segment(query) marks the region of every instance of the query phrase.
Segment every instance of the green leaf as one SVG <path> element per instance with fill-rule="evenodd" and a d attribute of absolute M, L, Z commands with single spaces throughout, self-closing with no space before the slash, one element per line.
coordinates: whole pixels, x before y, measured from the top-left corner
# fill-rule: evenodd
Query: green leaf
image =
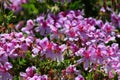
<path fill-rule="evenodd" d="M 30 14 L 37 14 L 38 13 L 38 9 L 34 6 L 36 5 L 29 3 L 31 4 L 24 4 L 22 5 L 24 9 L 25 8 L 28 12 Z"/>

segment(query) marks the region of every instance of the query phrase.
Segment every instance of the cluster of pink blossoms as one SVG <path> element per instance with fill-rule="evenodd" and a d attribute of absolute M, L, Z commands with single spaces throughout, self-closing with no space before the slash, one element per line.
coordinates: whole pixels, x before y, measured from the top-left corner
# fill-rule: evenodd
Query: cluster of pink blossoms
<path fill-rule="evenodd" d="M 114 14 L 112 14 L 112 23 L 110 22 L 105 22 L 105 23 L 101 20 L 97 20 L 91 17 L 87 18 L 84 18 L 83 16 L 83 12 L 79 10 L 77 11 L 71 11 L 73 10 L 66 12 L 61 12 L 57 15 L 49 14 L 48 15 L 46 19 L 43 15 L 38 17 L 34 20 L 28 20 L 27 22 L 27 26 L 23 28 L 21 30 L 29 35 L 35 36 L 35 34 L 36 32 L 40 34 L 41 36 L 45 37 L 50 34 L 50 40 L 54 40 L 55 39 L 59 40 L 59 39 L 63 38 L 63 41 L 66 41 L 67 48 L 69 48 L 72 52 L 71 56 L 81 56 L 81 58 L 82 59 L 78 60 L 79 65 L 80 63 L 84 63 L 84 69 L 87 70 L 89 69 L 87 68 L 91 68 L 96 69 L 93 67 L 99 66 L 97 65 L 102 65 L 101 69 L 102 68 L 104 68 L 105 72 L 108 73 L 113 70 L 116 72 L 119 72 L 119 60 L 120 56 L 119 54 L 120 52 L 118 44 L 116 43 L 111 44 L 111 46 L 107 46 L 105 45 L 111 41 L 115 42 L 115 39 L 117 36 L 115 32 L 116 28 L 113 24 L 114 22 L 117 22 L 115 20 L 119 21 L 119 14 L 118 16 Z M 35 26 L 35 22 L 37 22 L 37 26 Z M 116 24 L 120 23 L 118 22 L 119 23 L 115 23 Z M 76 43 L 77 41 L 77 45 Z M 30 26 L 32 27 L 29 27 Z"/>
<path fill-rule="evenodd" d="M 36 67 L 34 66 L 30 67 L 29 66 L 26 70 L 26 73 L 22 72 L 21 71 L 20 75 L 22 79 L 23 80 L 48 80 L 48 79 L 47 75 L 42 75 L 42 76 L 36 73 Z"/>
<path fill-rule="evenodd" d="M 63 74 L 61 79 L 65 79 L 65 78 L 66 75 L 70 75 L 72 77 L 75 75 L 77 75 L 77 77 L 75 77 L 75 80 L 84 80 L 84 77 L 80 74 L 80 70 L 77 70 L 75 65 L 70 65 L 64 70 L 63 70 L 62 74 Z"/>
<path fill-rule="evenodd" d="M 0 73 L 4 72 L 3 77 L 7 75 L 11 78 L 13 76 L 10 76 L 9 71 L 12 67 L 12 63 L 11 65 L 7 57 L 14 59 L 18 57 L 23 57 L 24 59 L 24 56 L 27 51 L 31 51 L 32 58 L 38 55 L 39 55 L 48 59 L 52 59 L 53 61 L 57 61 L 59 62 L 64 60 L 64 54 L 65 50 L 71 51 L 69 52 L 71 57 L 81 57 L 75 61 L 77 64 L 82 65 L 83 63 L 83 66 L 86 71 L 89 70 L 96 70 L 100 65 L 100 69 L 104 70 L 105 74 L 111 75 L 112 70 L 113 71 L 119 74 L 120 72 L 120 51 L 118 43 L 115 43 L 116 39 L 115 38 L 117 37 L 115 32 L 116 28 L 113 24 L 115 20 L 119 18 L 114 19 L 114 15 L 112 15 L 112 19 L 113 23 L 111 22 L 102 22 L 102 20 L 97 20 L 91 17 L 87 18 L 83 18 L 83 12 L 79 10 L 77 11 L 71 11 L 73 10 L 66 12 L 61 12 L 57 15 L 50 14 L 45 18 L 43 15 L 38 17 L 34 20 L 28 20 L 25 27 L 20 26 L 21 23 L 16 26 L 16 29 L 21 29 L 21 32 L 17 33 L 18 32 L 13 32 L 9 34 L 3 33 L 5 34 L 0 34 Z M 36 69 L 33 65 L 33 67 L 29 67 L 26 69 L 26 73 L 21 72 L 20 75 L 23 78 L 27 80 L 33 80 L 35 79 L 40 80 L 44 79 L 47 80 L 47 75 L 42 75 L 42 76 L 36 73 Z M 65 75 L 70 74 L 75 74 L 79 75 L 74 79 L 77 80 L 84 80 L 83 76 L 79 72 L 74 65 L 71 65 L 67 67 L 65 71 Z M 38 34 L 43 38 L 41 39 L 40 39 L 36 37 L 36 33 L 40 33 Z M 27 35 L 26 38 L 22 32 L 27 33 Z M 108 45 L 111 40 L 112 44 Z M 56 40 L 56 42 L 53 41 Z M 64 80 L 64 75 L 63 78 Z"/>
<path fill-rule="evenodd" d="M 7 57 L 14 58 L 24 56 L 24 54 L 28 51 L 32 51 L 32 56 L 34 57 L 38 55 L 39 52 L 41 56 L 46 56 L 46 58 L 53 58 L 51 59 L 60 61 L 64 59 L 63 58 L 62 54 L 66 48 L 65 44 L 60 45 L 48 40 L 48 38 L 46 37 L 42 39 L 37 39 L 34 37 L 30 36 L 24 37 L 22 33 L 18 33 L 14 32 L 10 34 L 1 34 L 0 37 L 1 38 L 0 41 L 1 41 L 0 46 L 1 54 L 0 58 L 1 57 L 0 61 L 3 62 L 4 62 L 8 61 Z"/>
<path fill-rule="evenodd" d="M 13 67 L 12 64 L 11 64 L 8 62 L 3 63 L 3 65 L 0 61 L 0 80 L 8 80 L 8 79 L 12 80 L 12 77 L 10 73 L 9 74 L 9 70 Z"/>
<path fill-rule="evenodd" d="M 33 54 L 33 56 L 38 54 L 39 53 L 42 55 L 40 56 L 45 56 L 46 58 L 50 58 L 55 61 L 57 60 L 58 62 L 63 60 L 64 59 L 63 55 L 62 55 L 66 48 L 65 44 L 59 45 L 53 42 L 48 40 L 48 38 L 43 38 L 42 40 L 36 39 L 36 45 L 34 45 L 32 50 Z"/>
<path fill-rule="evenodd" d="M 48 76 L 46 75 L 41 75 L 36 73 L 36 67 L 34 66 L 30 67 L 29 66 L 26 70 L 26 74 L 25 72 L 20 72 L 21 79 L 30 80 L 48 80 Z M 79 75 L 79 70 L 76 70 L 76 67 L 74 65 L 70 65 L 70 66 L 66 68 L 65 72 L 64 72 L 62 77 L 61 78 L 62 80 L 66 79 L 64 78 L 66 74 L 76 74 L 79 76 L 75 77 L 75 80 L 84 80 L 83 76 L 80 74 Z"/>
<path fill-rule="evenodd" d="M 21 10 L 21 5 L 27 3 L 27 0 L 11 0 L 7 1 L 7 0 L 4 2 L 4 7 L 11 10 L 15 12 L 17 12 Z"/>
<path fill-rule="evenodd" d="M 30 36 L 24 37 L 23 33 L 19 33 L 13 32 L 9 34 L 1 34 L 0 37 L 0 62 L 1 64 L 0 71 L 1 73 L 5 72 L 6 73 L 2 78 L 5 78 L 3 77 L 7 75 L 6 74 L 8 74 L 10 68 L 13 68 L 12 67 L 12 63 L 11 65 L 10 62 L 7 61 L 9 61 L 8 58 L 14 59 L 19 57 L 23 57 L 24 58 L 26 52 L 28 51 L 32 51 L 32 56 L 34 57 L 38 55 L 39 53 L 41 57 L 43 56 L 47 58 L 50 58 L 55 61 L 57 60 L 58 61 L 62 61 L 64 58 L 62 54 L 63 52 L 66 48 L 66 46 L 64 44 L 60 45 L 57 44 L 51 41 L 50 42 L 47 38 L 41 39 L 43 40 L 37 39 L 33 38 L 35 37 Z M 5 67 L 4 69 L 4 66 L 2 68 L 2 64 L 3 65 L 6 65 Z M 6 64 L 7 63 L 5 62 L 10 63 L 7 65 Z M 6 67 L 6 66 L 8 66 L 8 67 Z M 11 66 L 11 67 L 10 67 L 9 66 Z"/>
<path fill-rule="evenodd" d="M 119 61 L 120 55 L 120 51 L 119 47 L 117 43 L 114 43 L 110 46 L 105 46 L 105 44 L 99 44 L 97 45 L 93 44 L 88 47 L 82 48 L 75 53 L 77 57 L 78 56 L 81 56 L 81 59 L 79 60 L 78 61 L 79 64 L 84 63 L 84 65 L 83 65 L 85 70 L 88 70 L 88 68 L 91 69 L 95 69 L 98 67 L 96 66 L 102 65 L 101 69 L 103 68 L 106 74 L 107 73 L 108 73 L 113 70 L 116 72 L 119 72 L 119 68 L 120 62 L 119 64 L 120 59 Z"/>
<path fill-rule="evenodd" d="M 115 28 L 112 24 L 108 22 L 104 23 L 103 24 L 102 20 L 97 20 L 93 18 L 89 17 L 90 18 L 84 18 L 83 16 L 83 12 L 79 10 L 77 11 L 71 11 L 73 10 L 66 12 L 61 12 L 57 15 L 49 14 L 48 15 L 46 19 L 45 18 L 44 16 L 40 16 L 35 19 L 34 21 L 30 19 L 30 20 L 27 21 L 27 23 L 26 27 L 22 28 L 23 33 L 24 32 L 28 34 L 29 35 L 35 36 L 35 34 L 36 32 L 40 34 L 42 36 L 46 36 L 50 34 L 50 40 L 59 39 L 61 38 L 61 35 L 64 39 L 64 41 L 77 41 L 81 40 L 82 41 L 82 45 L 89 45 L 93 43 L 98 43 L 102 42 L 107 43 L 112 40 L 115 40 L 115 31 L 114 33 Z M 20 29 L 21 27 L 20 25 L 18 29 Z M 34 23 L 37 22 L 37 24 Z M 36 25 L 38 26 L 35 26 Z"/>
<path fill-rule="evenodd" d="M 117 15 L 114 11 L 111 15 L 111 20 L 113 25 L 115 25 L 115 26 L 120 28 L 120 13 Z"/>
<path fill-rule="evenodd" d="M 24 38 L 22 33 L 14 33 L 14 32 L 10 34 L 0 34 L 0 65 L 1 63 L 0 69 L 0 73 L 2 73 L 2 77 L 0 79 L 4 80 L 11 79 L 13 76 L 9 74 L 9 70 L 14 67 L 12 65 L 9 61 L 8 58 L 14 59 L 18 57 L 23 56 L 26 51 L 27 53 L 28 47 L 29 47 L 32 40 L 31 41 L 31 37 L 30 39 L 29 37 L 25 39 L 25 36 Z"/>

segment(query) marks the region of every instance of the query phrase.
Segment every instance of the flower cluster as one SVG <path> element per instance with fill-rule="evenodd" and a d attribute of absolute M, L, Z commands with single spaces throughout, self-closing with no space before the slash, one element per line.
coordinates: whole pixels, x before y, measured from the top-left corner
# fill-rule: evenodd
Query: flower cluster
<path fill-rule="evenodd" d="M 18 33 L 14 32 L 13 33 L 7 34 L 1 34 L 0 37 L 0 43 L 1 41 L 0 45 L 1 53 L 1 58 L 4 58 L 0 60 L 2 61 L 0 62 L 5 62 L 9 59 L 7 59 L 8 57 L 13 58 L 20 57 L 18 56 L 23 56 L 24 54 L 24 52 L 25 54 L 33 41 L 33 37 L 30 37 L 30 36 L 26 38 L 24 37 L 22 33 Z"/>
<path fill-rule="evenodd" d="M 97 45 L 93 44 L 91 45 L 87 48 L 82 48 L 75 53 L 77 57 L 78 56 L 79 56 L 83 57 L 79 60 L 78 59 L 78 64 L 79 64 L 83 63 L 84 65 L 84 69 L 87 70 L 89 69 L 87 68 L 93 69 L 91 68 L 96 69 L 97 66 L 101 65 L 101 69 L 102 67 L 106 73 L 108 73 L 113 70 L 114 70 L 116 73 L 119 69 L 117 65 L 119 65 L 120 50 L 117 43 L 114 43 L 110 46 L 105 46 L 105 44 L 101 44 Z"/>
<path fill-rule="evenodd" d="M 36 73 L 36 67 L 32 66 L 33 67 L 29 67 L 26 69 L 26 73 L 22 72 L 21 71 L 20 75 L 22 79 L 23 80 L 48 80 L 48 79 L 47 75 L 42 75 L 42 76 Z"/>
<path fill-rule="evenodd" d="M 14 32 L 10 34 L 1 34 L 0 36 L 1 40 L 0 38 L 1 43 L 0 44 L 1 54 L 0 58 L 1 57 L 0 61 L 3 62 L 5 62 L 9 60 L 7 59 L 8 57 L 13 58 L 24 56 L 24 54 L 28 51 L 32 51 L 33 53 L 33 57 L 37 56 L 39 52 L 41 56 L 46 56 L 46 58 L 50 58 L 54 60 L 61 60 L 59 61 L 63 60 L 63 58 L 62 54 L 66 48 L 65 44 L 59 45 L 51 41 L 49 41 L 47 37 L 42 39 L 43 40 L 39 39 L 35 39 L 34 37 L 30 36 L 24 37 L 22 33 L 18 33 Z"/>
<path fill-rule="evenodd" d="M 12 67 L 13 67 L 11 63 L 7 62 L 3 63 L 0 63 L 0 79 L 3 80 L 8 80 L 8 79 L 12 80 L 13 76 L 11 76 L 11 74 L 9 72 Z"/>
<path fill-rule="evenodd" d="M 21 5 L 27 3 L 27 0 L 11 0 L 7 1 L 7 0 L 4 2 L 4 7 L 11 10 L 15 12 L 17 12 L 21 10 Z"/>
<path fill-rule="evenodd" d="M 64 59 L 63 54 L 64 50 L 65 52 L 66 46 L 65 44 L 59 45 L 53 42 L 48 40 L 48 38 L 44 37 L 46 38 L 41 39 L 43 40 L 36 39 L 36 41 L 35 45 L 34 45 L 32 50 L 33 54 L 33 56 L 35 56 L 39 53 L 42 55 L 40 56 L 45 56 L 46 58 L 50 58 L 55 61 L 57 60 L 58 61 L 62 61 Z"/>
<path fill-rule="evenodd" d="M 27 51 L 32 51 L 33 54 L 31 55 L 34 57 L 38 55 L 38 54 L 42 57 L 40 58 L 44 57 L 49 58 L 55 61 L 57 60 L 58 61 L 62 61 L 64 59 L 63 54 L 63 53 L 66 48 L 65 44 L 59 45 L 53 42 L 48 40 L 48 38 L 45 38 L 41 40 L 39 39 L 35 39 L 34 37 L 30 36 L 25 37 L 23 34 L 24 33 L 19 33 L 13 32 L 9 34 L 1 34 L 0 37 L 0 56 L 1 70 L 0 72 L 3 73 L 3 72 L 7 72 L 9 69 L 9 64 L 8 66 L 8 70 L 5 65 L 5 70 L 3 66 L 2 68 L 2 64 L 8 65 L 5 63 L 9 61 L 8 58 L 14 59 L 19 57 L 23 57 L 23 59 Z M 4 77 L 6 75 L 5 73 Z M 12 64 L 10 65 L 11 66 L 12 66 Z M 13 67 L 10 67 L 11 68 Z"/>
<path fill-rule="evenodd" d="M 69 65 L 66 69 L 62 71 L 62 76 L 63 74 L 62 79 L 71 79 L 80 80 L 84 80 L 84 77 L 81 75 L 79 70 L 77 70 L 75 65 Z M 78 75 L 76 78 L 75 75 Z"/>
<path fill-rule="evenodd" d="M 51 40 L 58 39 L 62 39 L 62 36 L 64 39 L 62 40 L 67 41 L 65 40 L 73 41 L 77 41 L 81 40 L 82 41 L 82 45 L 89 45 L 93 43 L 96 43 L 103 42 L 107 43 L 112 40 L 115 40 L 115 33 L 113 32 L 115 29 L 115 27 L 110 23 L 109 22 L 103 23 L 102 20 L 97 20 L 93 18 L 89 17 L 90 18 L 84 18 L 83 16 L 83 12 L 79 10 L 77 11 L 71 11 L 73 10 L 66 12 L 61 12 L 57 15 L 56 16 L 51 14 L 48 15 L 46 19 L 44 18 L 46 17 L 42 16 L 37 17 L 37 19 L 33 21 L 32 20 L 28 20 L 27 23 L 26 27 L 22 28 L 22 31 L 28 34 L 28 35 L 32 35 L 35 36 L 35 32 L 39 33 L 42 36 L 46 36 L 50 34 L 50 38 Z M 37 21 L 38 26 L 35 26 L 34 28 L 35 21 Z"/>
<path fill-rule="evenodd" d="M 67 68 L 63 70 L 62 74 L 61 79 L 67 79 L 84 80 L 84 78 L 81 74 L 80 70 L 77 70 L 76 66 L 80 66 L 82 65 L 84 70 L 87 71 L 97 71 L 98 68 L 110 76 L 112 75 L 112 71 L 118 74 L 119 76 L 120 70 L 120 52 L 119 45 L 116 40 L 116 37 L 118 37 L 115 32 L 117 28 L 114 26 L 120 26 L 119 21 L 120 23 L 120 16 L 113 13 L 111 16 L 111 21 L 113 22 L 107 22 L 109 21 L 103 22 L 102 20 L 93 18 L 91 17 L 85 18 L 83 15 L 83 11 L 77 10 L 76 11 L 70 10 L 71 11 L 63 12 L 59 12 L 57 15 L 51 14 L 46 15 L 48 16 L 42 15 L 33 20 L 31 19 L 27 20 L 26 25 L 27 26 L 23 27 L 23 23 L 21 21 L 17 26 L 16 24 L 16 29 L 19 31 L 19 29 L 23 32 L 12 32 L 8 34 L 7 33 L 1 34 L 0 35 L 0 75 L 2 75 L 2 79 L 7 77 L 4 76 L 8 76 L 7 78 L 11 79 L 12 77 L 9 70 L 13 67 L 11 63 L 9 62 L 9 58 L 11 59 L 15 59 L 19 57 L 24 58 L 27 52 L 30 51 L 30 55 L 32 55 L 32 58 L 36 58 L 36 56 L 41 56 L 39 57 L 40 59 L 39 60 L 47 59 L 51 61 L 57 61 L 58 64 L 56 66 L 60 64 L 60 62 L 64 62 L 64 59 L 69 58 L 74 59 L 73 64 L 69 64 Z M 28 67 L 25 72 L 20 72 L 20 75 L 22 79 L 29 80 L 48 80 L 48 75 L 41 75 L 36 72 L 37 68 L 34 66 L 30 67 Z M 23 0 L 16 0 L 14 3 L 12 0 L 10 1 L 13 2 L 10 6 L 14 6 L 11 8 L 13 11 L 20 10 L 20 5 L 27 2 L 24 0 L 22 1 L 24 2 L 18 2 Z"/>
<path fill-rule="evenodd" d="M 119 60 L 120 56 L 119 54 L 120 52 L 119 47 L 117 43 L 113 43 L 116 41 L 116 33 L 114 32 L 116 29 L 113 24 L 118 25 L 119 22 L 118 23 L 114 23 L 116 22 L 115 20 L 119 21 L 119 17 L 118 15 L 112 14 L 112 23 L 110 22 L 105 22 L 105 23 L 101 20 L 96 20 L 96 19 L 91 17 L 85 18 L 83 16 L 83 12 L 79 10 L 77 11 L 71 11 L 73 10 L 65 12 L 60 12 L 58 15 L 48 14 L 49 15 L 45 18 L 43 15 L 38 17 L 34 20 L 31 20 L 31 19 L 27 21 L 27 25 L 21 29 L 23 32 L 27 34 L 35 37 L 36 35 L 34 34 L 39 33 L 40 35 L 40 36 L 44 37 L 42 40 L 36 39 L 36 44 L 33 49 L 32 52 L 33 52 L 33 56 L 38 54 L 39 51 L 43 57 L 44 54 L 47 58 L 51 58 L 54 60 L 58 59 L 56 60 L 62 61 L 64 57 L 65 56 L 61 55 L 65 49 L 71 50 L 70 51 L 70 56 L 75 57 L 75 56 L 80 57 L 81 57 L 78 61 L 77 59 L 78 64 L 84 63 L 83 64 L 83 66 L 85 70 L 91 69 L 96 70 L 99 65 L 101 69 L 104 68 L 105 73 L 108 73 L 112 71 L 113 70 L 118 73 L 119 73 Z M 58 41 L 62 41 L 67 43 L 60 46 L 53 42 L 50 42 L 47 37 L 49 34 L 50 36 L 50 40 L 56 40 L 61 44 L 63 44 Z M 110 44 L 109 43 L 111 40 L 112 42 L 111 46 L 106 44 Z"/>
<path fill-rule="evenodd" d="M 12 67 L 12 64 L 10 64 L 9 59 L 9 58 L 14 59 L 18 57 L 24 56 L 24 54 L 28 51 L 28 47 L 29 48 L 32 41 L 33 40 L 32 37 L 29 37 L 25 38 L 22 33 L 18 33 L 14 32 L 10 34 L 1 34 L 0 37 L 0 62 L 1 64 L 0 73 L 2 73 L 3 78 L 5 76 L 9 76 L 4 78 L 6 78 L 10 79 L 12 75 L 8 74 L 9 73 L 9 69 L 13 68 Z M 7 79 L 2 79 L 5 80 Z"/>
<path fill-rule="evenodd" d="M 111 18 L 112 24 L 119 28 L 120 26 L 120 12 L 118 15 L 114 12 L 111 14 Z"/>

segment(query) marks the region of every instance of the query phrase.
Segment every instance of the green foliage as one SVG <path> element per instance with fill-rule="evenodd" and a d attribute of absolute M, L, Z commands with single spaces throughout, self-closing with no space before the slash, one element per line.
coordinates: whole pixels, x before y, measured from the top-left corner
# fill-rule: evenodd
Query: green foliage
<path fill-rule="evenodd" d="M 81 0 L 77 0 L 79 1 L 76 1 L 72 3 L 70 3 L 69 8 L 72 10 L 82 9 L 85 5 L 83 4 Z"/>

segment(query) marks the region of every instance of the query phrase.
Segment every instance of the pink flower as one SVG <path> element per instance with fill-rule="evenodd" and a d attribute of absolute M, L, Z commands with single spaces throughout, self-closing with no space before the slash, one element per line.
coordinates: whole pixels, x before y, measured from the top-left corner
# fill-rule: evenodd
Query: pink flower
<path fill-rule="evenodd" d="M 105 14 L 106 11 L 104 7 L 103 6 L 100 10 L 100 12 L 104 12 Z"/>
<path fill-rule="evenodd" d="M 40 49 L 38 48 L 34 48 L 34 46 L 32 50 L 33 54 L 32 56 L 34 57 L 37 56 L 40 51 Z"/>
<path fill-rule="evenodd" d="M 4 63 L 8 61 L 8 55 L 5 53 L 7 52 L 3 50 L 5 49 L 1 48 L 3 46 L 0 46 L 0 62 L 3 62 Z"/>
<path fill-rule="evenodd" d="M 37 18 L 36 21 L 38 22 L 39 26 L 35 28 L 35 31 L 40 33 L 40 35 L 44 36 L 50 33 L 51 31 L 50 27 L 49 26 L 47 21 L 43 19 L 45 18 L 41 16 Z"/>
<path fill-rule="evenodd" d="M 67 30 L 66 31 L 65 33 L 67 37 L 66 39 L 70 40 L 71 41 L 75 41 L 73 40 L 77 41 L 78 39 L 77 28 L 71 28 Z"/>
<path fill-rule="evenodd" d="M 88 70 L 88 68 L 91 64 L 92 63 L 94 62 L 93 53 L 94 55 L 94 49 L 91 47 L 87 48 L 89 49 L 82 48 L 76 53 L 82 57 L 79 61 L 78 59 L 78 64 L 82 63 L 82 61 L 84 65 L 83 66 L 85 70 Z"/>
<path fill-rule="evenodd" d="M 48 80 L 48 79 L 47 75 L 42 75 L 42 76 L 36 73 L 36 67 L 32 66 L 33 67 L 29 67 L 26 69 L 26 73 L 22 72 L 20 72 L 21 79 L 30 80 Z"/>
<path fill-rule="evenodd" d="M 97 28 L 101 28 L 104 24 L 102 20 L 96 20 L 96 25 L 99 27 Z"/>
<path fill-rule="evenodd" d="M 83 76 L 82 75 L 78 75 L 75 79 L 76 80 L 85 80 Z"/>
<path fill-rule="evenodd" d="M 4 2 L 4 7 L 9 9 L 15 12 L 19 12 L 22 8 L 21 5 L 27 3 L 27 1 L 25 0 L 14 0 L 16 1 L 12 0 L 9 0 L 10 2 L 9 6 L 7 2 Z"/>
<path fill-rule="evenodd" d="M 94 46 L 95 53 L 94 54 L 95 61 L 99 64 L 103 64 L 104 60 L 108 59 L 107 58 L 106 46 L 104 44 L 100 44 L 96 46 Z"/>
<path fill-rule="evenodd" d="M 115 29 L 114 26 L 110 25 L 110 23 L 106 22 L 101 29 L 107 33 L 110 33 Z"/>
<path fill-rule="evenodd" d="M 74 74 L 79 71 L 77 70 L 76 69 L 75 65 L 70 65 L 70 66 L 66 68 L 66 73 L 69 74 Z"/>
<path fill-rule="evenodd" d="M 109 72 L 109 77 L 110 79 L 115 77 L 114 76 L 114 75 L 112 71 Z"/>
<path fill-rule="evenodd" d="M 20 76 L 24 79 L 27 79 L 33 77 L 36 71 L 36 67 L 32 66 L 33 67 L 29 67 L 26 69 L 26 73 L 22 72 L 20 72 Z"/>
<path fill-rule="evenodd" d="M 111 14 L 111 19 L 112 23 L 116 26 L 119 26 L 119 22 L 118 24 L 119 20 L 118 22 L 118 16 L 114 13 Z"/>
<path fill-rule="evenodd" d="M 43 80 L 48 80 L 48 79 L 47 75 L 42 75 L 40 79 Z"/>
<path fill-rule="evenodd" d="M 9 71 L 12 67 L 12 64 L 8 62 L 3 63 L 5 64 L 0 63 L 0 80 L 8 80 L 8 79 L 12 80 L 13 76 L 9 73 Z"/>
<path fill-rule="evenodd" d="M 34 23 L 31 19 L 27 21 L 27 24 L 25 28 L 22 28 L 22 31 L 25 32 L 32 30 L 34 26 Z"/>
<path fill-rule="evenodd" d="M 40 75 L 36 74 L 31 78 L 26 79 L 29 80 L 48 80 L 48 79 L 47 75 Z"/>
<path fill-rule="evenodd" d="M 23 26 L 24 22 L 22 21 L 20 21 L 15 27 L 16 30 L 20 30 Z"/>

